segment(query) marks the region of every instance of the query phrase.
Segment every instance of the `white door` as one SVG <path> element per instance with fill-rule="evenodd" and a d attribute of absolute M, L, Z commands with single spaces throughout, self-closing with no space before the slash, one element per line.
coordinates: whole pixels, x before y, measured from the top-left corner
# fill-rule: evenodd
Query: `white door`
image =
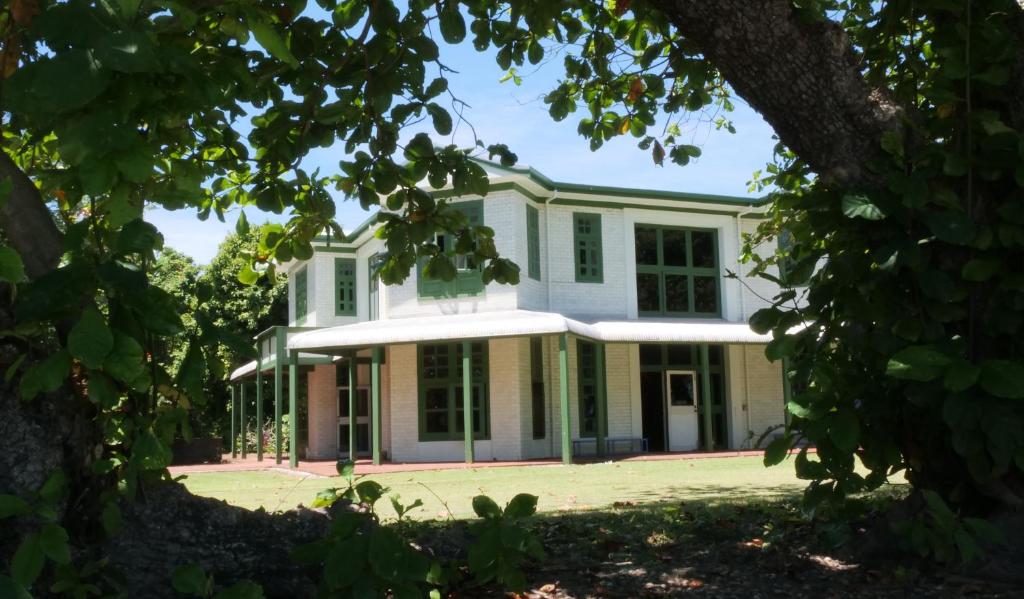
<path fill-rule="evenodd" d="M 696 380 L 696 372 L 690 371 L 671 370 L 666 372 L 666 406 L 668 425 L 669 451 L 691 451 L 698 449 L 699 437 L 698 402 Z"/>

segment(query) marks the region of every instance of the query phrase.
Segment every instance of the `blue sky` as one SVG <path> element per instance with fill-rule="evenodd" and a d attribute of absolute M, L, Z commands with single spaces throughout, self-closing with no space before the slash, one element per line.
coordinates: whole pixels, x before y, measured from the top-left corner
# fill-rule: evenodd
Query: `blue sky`
<path fill-rule="evenodd" d="M 587 141 L 576 133 L 577 123 L 584 115 L 579 111 L 558 124 L 551 119 L 541 98 L 554 87 L 561 72 L 562 57 L 551 57 L 536 67 L 527 65 L 518 70 L 523 78 L 521 86 L 498 82 L 504 74 L 494 62 L 493 53 L 477 53 L 469 43 L 447 46 L 441 41 L 441 61 L 459 73 L 445 73 L 454 94 L 469 105 L 463 113 L 484 143 L 505 143 L 518 155 L 520 164 L 528 164 L 555 180 L 579 183 L 748 196 L 746 181 L 770 160 L 774 143 L 770 126 L 737 97 L 735 111 L 730 114 L 738 132 L 715 131 L 709 126 L 691 127 L 685 142 L 701 146 L 703 155 L 683 168 L 670 163 L 661 168 L 653 163 L 649 153 L 639 150 L 631 136 L 617 138 L 591 153 Z M 234 229 L 235 214 L 229 215 L 227 224 L 212 218 L 202 223 L 191 210 L 167 211 L 155 208 L 145 215 L 164 235 L 166 244 L 192 257 L 200 264 L 209 263 L 223 237 Z M 336 172 L 338 163 L 344 156 L 340 143 L 336 148 L 320 149 L 307 158 L 303 165 L 311 170 L 319 166 L 322 174 Z M 337 195 L 338 221 L 348 231 L 370 216 L 356 203 Z M 436 144 L 456 143 L 463 147 L 473 143 L 469 128 L 462 123 L 448 140 L 434 135 Z M 245 209 L 250 223 L 284 219 L 288 217 L 263 213 L 252 207 Z M 425 125 L 409 132 L 428 130 Z"/>

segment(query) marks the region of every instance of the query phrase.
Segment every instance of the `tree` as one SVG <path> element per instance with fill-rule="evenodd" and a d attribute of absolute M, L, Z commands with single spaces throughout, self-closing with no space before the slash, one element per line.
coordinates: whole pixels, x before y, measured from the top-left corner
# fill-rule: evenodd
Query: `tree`
<path fill-rule="evenodd" d="M 273 261 L 311 256 L 310 238 L 326 229 L 340 235 L 329 188 L 390 211 L 380 217 L 388 251 L 381 275 L 386 283 L 400 281 L 420 259 L 435 276 L 453 276 L 452 256 L 431 243 L 436 230 L 454 234 L 458 253 L 473 253 L 488 280 L 515 284 L 519 269 L 496 253 L 490 229 L 477 227 L 415 187 L 424 178 L 437 187 L 451 181 L 456 193 L 487 193 L 487 176 L 459 147 L 436 147 L 426 133 L 403 139 L 403 127 L 428 117 L 440 137 L 451 133 L 453 96 L 433 36 L 496 51 L 500 68 L 541 61 L 553 43 L 565 52 L 566 78 L 546 99 L 554 119 L 585 108 L 579 129 L 595 149 L 612 136 L 633 134 L 656 162 L 686 163 L 701 150 L 681 141 L 673 121 L 662 136 L 647 134 L 659 115 L 729 109 L 734 91 L 762 113 L 780 137 L 779 159 L 763 180 L 781 190 L 763 235 L 789 231 L 795 262 L 783 281 L 793 286 L 809 282 L 806 305 L 791 311 L 792 289 L 754 323 L 776 333 L 769 355 L 788 359 L 796 387 L 792 441 L 801 434 L 819 444 L 820 463 L 803 456 L 796 465 L 813 482 L 809 496 L 842 499 L 900 469 L 938 501 L 978 515 L 1021 502 L 1021 366 L 1019 344 L 1020 130 L 1024 123 L 1024 16 L 1012 0 L 819 1 L 755 0 L 542 1 L 411 0 L 403 13 L 389 0 L 218 2 L 13 0 L 2 14 L 4 150 L 0 157 L 3 304 L 3 364 L 12 374 L 0 397 L 2 437 L 27 440 L 0 452 L 0 491 L 54 504 L 49 510 L 82 549 L 103 547 L 96 514 L 112 528 L 123 505 L 124 531 L 109 546 L 131 589 L 155 589 L 181 551 L 212 563 L 259 563 L 260 547 L 190 532 L 188 524 L 214 517 L 224 533 L 226 508 L 191 498 L 172 485 L 150 487 L 141 505 L 120 503 L 165 471 L 168 438 L 181 425 L 188 398 L 201 393 L 208 348 L 222 337 L 213 323 L 200 322 L 173 380 L 151 360 L 156 342 L 184 330 L 172 297 L 147 279 L 162 239 L 142 217 L 145 203 L 196 210 L 200 218 L 225 218 L 242 206 L 293 214 L 291 221 L 265 229 L 243 282 L 273 273 Z M 334 144 L 346 153 L 338 173 L 306 172 L 301 161 L 312 148 Z M 250 527 L 285 545 L 300 534 L 268 521 Z M 493 144 L 485 152 L 510 164 L 516 157 L 506 146 Z M 856 453 L 873 471 L 863 479 L 850 468 Z M 40 569 L 19 570 L 16 584 L 30 586 Z M 24 517 L 18 530 L 32 531 L 39 521 Z M 25 549 L 39 565 L 35 540 Z"/>

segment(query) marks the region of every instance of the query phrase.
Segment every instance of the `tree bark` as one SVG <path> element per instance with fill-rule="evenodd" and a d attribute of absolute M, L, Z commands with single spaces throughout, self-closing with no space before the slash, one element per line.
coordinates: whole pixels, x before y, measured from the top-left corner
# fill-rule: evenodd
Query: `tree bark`
<path fill-rule="evenodd" d="M 28 276 L 34 280 L 56 268 L 62 253 L 62 235 L 54 223 L 53 217 L 34 183 L 18 166 L 5 151 L 0 151 L 0 181 L 9 180 L 11 184 L 11 190 L 9 198 L 0 197 L 0 227 L 12 247 L 20 254 Z"/>
<path fill-rule="evenodd" d="M 831 22 L 802 22 L 789 0 L 651 0 L 651 4 L 663 12 L 685 37 L 699 47 L 704 56 L 715 65 L 735 92 L 758 111 L 773 128 L 782 142 L 807 163 L 823 181 L 853 188 L 875 187 L 881 183 L 870 167 L 872 160 L 882 157 L 880 143 L 884 133 L 902 131 L 905 110 L 891 99 L 886 90 L 870 86 L 860 74 L 860 57 L 839 25 Z"/>

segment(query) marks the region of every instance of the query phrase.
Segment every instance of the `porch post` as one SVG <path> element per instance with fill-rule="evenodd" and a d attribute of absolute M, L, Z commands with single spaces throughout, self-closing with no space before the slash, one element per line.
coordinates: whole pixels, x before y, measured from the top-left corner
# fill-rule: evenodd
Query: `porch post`
<path fill-rule="evenodd" d="M 709 362 L 709 352 L 707 343 L 699 346 L 700 357 L 701 379 L 701 400 L 703 409 L 704 441 L 705 450 L 710 452 L 714 450 L 712 405 Z"/>
<path fill-rule="evenodd" d="M 286 329 L 278 326 L 275 330 L 275 375 L 274 386 L 275 422 L 275 464 L 281 464 L 283 443 L 282 441 L 283 407 L 284 396 L 283 389 L 283 368 L 285 360 Z"/>
<path fill-rule="evenodd" d="M 560 404 L 561 453 L 563 464 L 572 464 L 572 447 L 569 402 L 568 377 L 568 334 L 564 333 L 559 336 L 559 382 Z"/>
<path fill-rule="evenodd" d="M 606 449 L 607 407 L 605 355 L 605 343 L 601 342 L 596 344 L 595 350 L 596 382 L 596 406 L 597 414 L 596 451 L 598 456 L 604 456 Z"/>
<path fill-rule="evenodd" d="M 297 440 L 298 424 L 298 389 L 299 357 L 298 350 L 289 356 L 289 442 L 288 446 L 289 462 L 291 468 L 297 468 L 298 464 L 298 450 Z"/>
<path fill-rule="evenodd" d="M 372 348 L 371 373 L 371 420 L 372 464 L 377 465 L 382 463 L 381 448 L 382 443 L 381 436 L 381 408 L 380 385 L 380 367 L 382 359 L 382 348 L 378 347 Z"/>
<path fill-rule="evenodd" d="M 236 443 L 237 433 L 237 427 L 236 422 L 238 418 L 238 409 L 236 393 L 236 386 L 231 383 L 229 390 L 230 390 L 231 412 L 231 423 L 230 432 L 231 436 L 230 441 L 230 450 L 232 458 L 237 457 L 237 447 Z"/>
<path fill-rule="evenodd" d="M 264 391 L 262 369 L 263 364 L 262 341 L 258 339 L 258 359 L 256 376 L 257 380 L 256 397 L 256 444 L 257 460 L 262 462 L 263 456 L 263 420 L 264 414 L 263 407 Z"/>
<path fill-rule="evenodd" d="M 240 454 L 243 461 L 247 456 L 247 431 L 246 408 L 247 400 L 246 393 L 247 385 L 244 379 L 240 384 L 240 433 L 241 445 Z"/>
<path fill-rule="evenodd" d="M 358 365 L 356 354 L 352 353 L 348 363 L 348 374 L 349 382 L 348 403 L 349 423 L 348 446 L 349 458 L 354 464 L 357 455 L 356 450 L 356 423 L 357 419 L 356 404 L 357 390 L 356 392 Z"/>
<path fill-rule="evenodd" d="M 472 403 L 472 377 L 471 344 L 469 341 L 463 341 L 462 346 L 463 395 L 464 429 L 464 441 L 465 461 L 468 465 L 474 462 L 473 420 Z"/>

